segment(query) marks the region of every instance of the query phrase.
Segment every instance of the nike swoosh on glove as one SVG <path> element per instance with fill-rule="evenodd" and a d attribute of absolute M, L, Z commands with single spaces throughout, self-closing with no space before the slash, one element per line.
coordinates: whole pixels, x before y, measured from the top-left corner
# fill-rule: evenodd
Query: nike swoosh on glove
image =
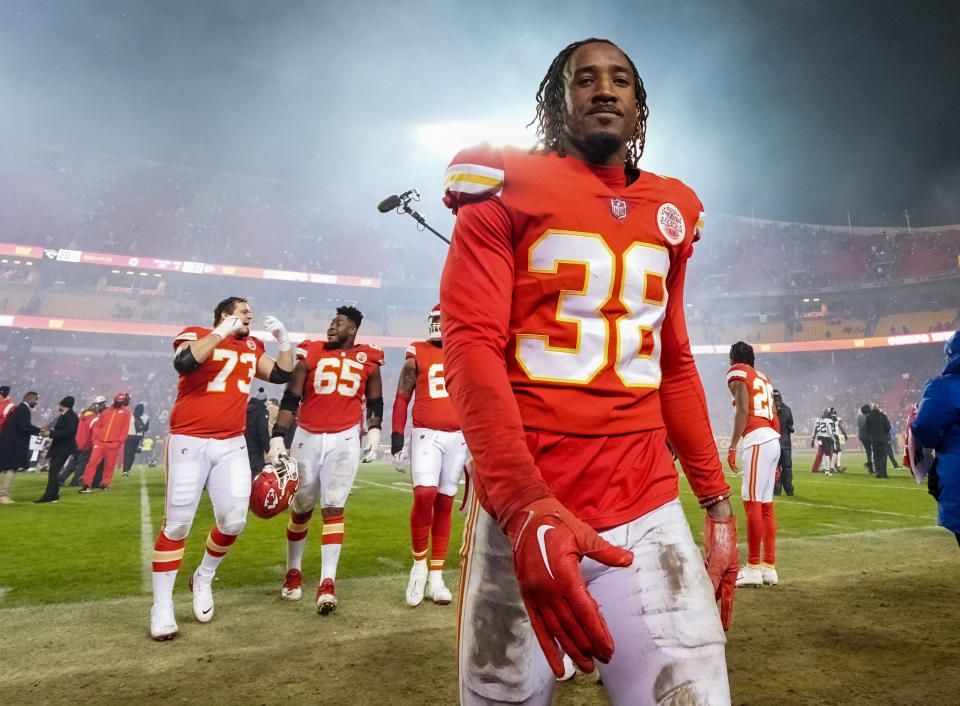
<path fill-rule="evenodd" d="M 506 523 L 505 529 L 514 551 L 514 569 L 524 603 L 534 632 L 552 670 L 558 678 L 564 674 L 563 653 L 569 655 L 582 671 L 589 673 L 594 669 L 594 658 L 606 663 L 611 658 L 614 648 L 613 640 L 596 602 L 588 591 L 580 571 L 580 561 L 584 556 L 606 565 L 625 567 L 633 562 L 633 553 L 609 543 L 590 527 L 578 519 L 555 498 L 547 497 L 530 503 L 513 514 Z"/>
<path fill-rule="evenodd" d="M 705 559 L 706 569 L 714 588 L 716 600 L 720 601 L 720 617 L 724 631 L 729 629 L 734 599 L 735 586 L 738 570 L 736 517 L 732 515 L 724 521 L 716 520 L 707 514 L 704 529 Z"/>

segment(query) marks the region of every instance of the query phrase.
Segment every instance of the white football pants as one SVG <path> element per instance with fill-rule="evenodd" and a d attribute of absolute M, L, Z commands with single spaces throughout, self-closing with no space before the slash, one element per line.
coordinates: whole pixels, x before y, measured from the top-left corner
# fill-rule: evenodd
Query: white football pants
<path fill-rule="evenodd" d="M 412 481 L 414 486 L 424 486 L 437 487 L 440 494 L 452 496 L 456 494 L 468 454 L 462 431 L 442 431 L 414 427 L 412 431 L 411 452 Z"/>
<path fill-rule="evenodd" d="M 313 433 L 298 427 L 293 438 L 291 453 L 298 465 L 299 483 L 291 504 L 296 513 L 304 514 L 313 510 L 319 497 L 322 508 L 344 507 L 358 471 L 361 449 L 359 424 L 347 430 L 333 433 Z"/>
<path fill-rule="evenodd" d="M 251 470 L 244 437 L 240 436 L 224 439 L 207 439 L 177 434 L 169 434 L 166 448 L 166 489 L 164 522 L 162 531 L 169 539 L 185 539 L 189 533 L 203 489 L 206 486 L 213 508 L 217 527 L 224 534 L 239 535 L 245 525 L 251 489 Z"/>
<path fill-rule="evenodd" d="M 780 446 L 778 437 L 759 444 L 744 446 L 741 453 L 742 485 L 742 501 L 758 501 L 764 503 L 772 502 L 777 467 L 780 456 Z"/>
<path fill-rule="evenodd" d="M 635 560 L 629 568 L 612 568 L 584 558 L 580 568 L 589 590 L 598 604 L 614 640 L 615 650 L 609 665 L 596 663 L 612 703 L 627 705 L 696 703 L 722 706 L 730 703 L 723 633 L 711 583 L 677 499 L 631 522 L 601 533 L 607 541 L 634 551 Z M 549 705 L 556 681 L 530 625 L 512 567 L 512 552 L 507 539 L 494 520 L 473 500 L 467 522 L 460 608 L 459 643 L 460 698 L 462 704 L 512 704 Z"/>

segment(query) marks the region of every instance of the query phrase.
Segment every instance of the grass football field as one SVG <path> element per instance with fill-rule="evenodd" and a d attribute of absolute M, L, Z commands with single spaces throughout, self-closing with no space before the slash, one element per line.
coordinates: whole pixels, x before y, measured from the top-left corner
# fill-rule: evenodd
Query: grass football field
<path fill-rule="evenodd" d="M 149 560 L 163 508 L 163 470 L 136 467 L 130 478 L 117 477 L 110 491 L 83 495 L 65 487 L 58 504 L 34 505 L 45 485 L 45 475 L 20 473 L 13 486 L 14 505 L 0 508 L 0 704 L 24 703 L 359 704 L 456 704 L 456 605 L 407 607 L 403 598 L 409 564 L 410 479 L 384 464 L 363 465 L 346 509 L 346 536 L 337 580 L 339 607 L 330 617 L 317 616 L 311 600 L 319 572 L 319 531 L 312 527 L 304 560 L 304 601 L 291 603 L 279 599 L 285 560 L 285 516 L 264 521 L 251 515 L 245 531 L 219 569 L 214 586 L 217 613 L 208 625 L 193 622 L 186 581 L 199 560 L 213 516 L 205 496 L 192 530 L 175 595 L 180 635 L 169 643 L 149 640 L 150 579 Z M 738 590 L 727 653 L 734 704 L 956 704 L 960 655 L 960 552 L 952 535 L 936 525 L 936 503 L 902 471 L 892 471 L 889 481 L 873 479 L 863 470 L 861 455 L 849 453 L 847 473 L 832 477 L 810 474 L 811 456 L 795 455 L 796 497 L 777 497 L 779 586 Z M 609 704 L 594 675 L 579 675 L 556 688 L 556 704 Z M 455 514 L 446 582 L 456 593 L 463 514 Z M 701 541 L 703 516 L 684 481 L 681 496 L 697 540 Z M 743 513 L 737 500 L 742 557 L 745 561 Z"/>

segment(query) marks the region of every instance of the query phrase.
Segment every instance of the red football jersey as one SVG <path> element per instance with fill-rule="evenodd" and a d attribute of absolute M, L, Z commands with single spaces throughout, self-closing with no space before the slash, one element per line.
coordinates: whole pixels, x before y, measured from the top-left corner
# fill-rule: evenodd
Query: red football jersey
<path fill-rule="evenodd" d="M 297 425 L 313 433 L 332 433 L 342 431 L 360 423 L 362 415 L 362 403 L 368 377 L 384 362 L 384 351 L 377 346 L 358 344 L 348 349 L 326 349 L 324 340 L 313 342 L 305 340 L 298 345 L 296 351 L 297 359 L 305 361 L 308 373 L 297 417 Z"/>
<path fill-rule="evenodd" d="M 443 348 L 427 341 L 418 341 L 411 344 L 406 351 L 406 359 L 415 358 L 418 371 L 412 415 L 414 427 L 433 429 L 441 431 L 457 431 L 461 428 L 445 385 L 443 362 Z"/>
<path fill-rule="evenodd" d="M 749 397 L 747 425 L 743 433 L 744 443 L 749 444 L 761 443 L 780 436 L 779 422 L 773 397 L 773 385 L 764 374 L 747 364 L 734 364 L 727 372 L 727 383 L 736 380 L 744 383 L 747 387 Z M 760 431 L 756 434 L 750 435 L 757 430 L 770 430 Z"/>
<path fill-rule="evenodd" d="M 520 446 L 524 437 L 513 427 L 517 406 L 522 429 L 583 436 L 612 436 L 663 429 L 667 415 L 673 443 L 698 496 L 707 497 L 726 490 L 686 332 L 682 299 L 685 265 L 702 226 L 702 206 L 695 193 L 680 181 L 641 171 L 629 186 L 622 168 L 592 168 L 578 159 L 515 149 L 480 147 L 461 152 L 447 169 L 444 202 L 459 215 L 441 286 L 448 382 L 481 478 L 477 492 L 502 492 L 501 513 L 544 494 L 531 458 Z M 543 477 L 549 490 L 593 527 L 608 527 L 635 518 L 677 496 L 676 473 L 670 463 L 652 468 L 617 467 L 592 474 L 588 468 L 564 468 L 565 477 Z M 505 364 L 513 401 L 489 377 Z M 592 508 L 582 505 L 575 490 L 567 494 L 561 488 L 585 488 L 595 500 Z M 502 478 L 503 491 L 485 487 L 484 476 Z"/>
<path fill-rule="evenodd" d="M 92 439 L 96 443 L 118 443 L 127 439 L 131 416 L 130 410 L 126 407 L 111 407 L 107 408 L 99 415 L 91 426 Z"/>
<path fill-rule="evenodd" d="M 177 398 L 170 415 L 170 432 L 196 437 L 222 439 L 239 436 L 245 432 L 246 410 L 251 385 L 260 358 L 265 352 L 263 341 L 253 336 L 239 338 L 227 335 L 216 347 L 208 358 L 190 373 L 180 375 Z M 173 341 L 174 350 L 184 342 L 197 341 L 209 334 L 211 329 L 199 327 L 185 328 Z"/>
<path fill-rule="evenodd" d="M 16 404 L 12 399 L 6 399 L 0 402 L 0 430 L 2 430 L 3 426 L 13 409 L 15 408 Z"/>

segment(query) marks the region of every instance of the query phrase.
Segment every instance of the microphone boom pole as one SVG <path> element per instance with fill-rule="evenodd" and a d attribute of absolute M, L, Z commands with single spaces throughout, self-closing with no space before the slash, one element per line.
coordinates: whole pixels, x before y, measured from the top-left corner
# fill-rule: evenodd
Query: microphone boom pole
<path fill-rule="evenodd" d="M 410 207 L 410 202 L 414 200 L 419 200 L 419 193 L 415 188 L 398 195 L 391 195 L 379 203 L 378 209 L 382 214 L 395 209 L 399 213 L 406 213 L 412 217 L 418 224 L 422 228 L 428 230 L 449 245 L 451 241 L 427 223 L 425 217 L 417 211 Z"/>

